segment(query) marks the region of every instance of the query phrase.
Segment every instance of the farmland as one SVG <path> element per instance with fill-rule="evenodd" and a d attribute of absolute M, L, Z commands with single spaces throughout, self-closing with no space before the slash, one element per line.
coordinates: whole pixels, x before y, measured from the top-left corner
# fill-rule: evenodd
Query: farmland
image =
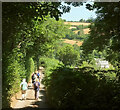
<path fill-rule="evenodd" d="M 64 43 L 68 43 L 73 45 L 76 44 L 79 46 L 81 46 L 83 42 L 83 39 L 86 37 L 83 37 L 88 35 L 90 31 L 89 26 L 91 23 L 77 22 L 64 22 L 65 25 L 69 25 L 69 29 L 71 30 L 72 34 L 73 35 L 67 35 L 70 37 L 66 37 L 64 40 Z"/>
<path fill-rule="evenodd" d="M 91 24 L 92 23 L 88 23 L 76 22 L 64 22 L 64 24 L 75 25 L 76 26 L 83 25 L 87 26 Z"/>
<path fill-rule="evenodd" d="M 71 44 L 73 45 L 76 44 L 79 46 L 81 46 L 83 42 L 81 41 L 74 40 L 64 39 L 64 41 L 62 42 Z"/>
<path fill-rule="evenodd" d="M 85 28 L 87 29 L 83 29 L 84 34 L 89 34 L 90 30 L 89 28 Z"/>
<path fill-rule="evenodd" d="M 70 25 L 69 29 L 74 29 L 73 33 L 74 31 L 75 34 L 79 34 L 77 33 L 81 30 L 76 28 L 81 26 L 81 28 L 84 34 L 89 34 L 90 29 L 87 27 L 92 23 L 88 23 L 78 22 L 64 22 L 64 24 L 69 25 Z"/>

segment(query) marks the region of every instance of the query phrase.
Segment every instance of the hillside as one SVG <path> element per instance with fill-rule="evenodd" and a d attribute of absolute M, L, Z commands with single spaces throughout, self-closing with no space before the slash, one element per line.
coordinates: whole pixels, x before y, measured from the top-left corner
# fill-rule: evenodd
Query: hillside
<path fill-rule="evenodd" d="M 78 25 L 83 25 L 87 26 L 91 24 L 92 23 L 88 23 L 76 22 L 63 22 L 66 24 L 80 26 Z"/>
<path fill-rule="evenodd" d="M 79 46 L 81 46 L 83 42 L 81 41 L 74 40 L 64 39 L 64 41 L 62 42 L 71 44 L 73 45 L 76 44 Z"/>
<path fill-rule="evenodd" d="M 83 29 L 84 34 L 89 34 L 90 30 L 90 28 L 85 28 L 87 29 Z"/>
<path fill-rule="evenodd" d="M 87 35 L 88 35 L 90 31 L 89 26 L 91 23 L 76 22 L 64 22 L 65 25 L 70 25 L 69 29 L 72 30 L 70 31 L 74 33 L 69 35 L 65 38 L 67 39 L 64 39 L 64 43 L 68 43 L 73 45 L 76 44 L 79 46 L 81 46 L 83 42 L 83 39 L 85 39 Z M 72 40 L 75 39 L 77 40 Z"/>
<path fill-rule="evenodd" d="M 74 29 L 76 31 L 72 31 L 76 34 L 78 34 L 79 31 L 81 31 L 77 29 L 78 26 L 82 26 L 83 33 L 85 34 L 89 34 L 90 29 L 89 28 L 85 28 L 85 27 L 90 25 L 92 23 L 88 23 L 78 22 L 64 22 L 64 24 L 69 25 L 70 25 L 70 28 L 68 29 Z"/>

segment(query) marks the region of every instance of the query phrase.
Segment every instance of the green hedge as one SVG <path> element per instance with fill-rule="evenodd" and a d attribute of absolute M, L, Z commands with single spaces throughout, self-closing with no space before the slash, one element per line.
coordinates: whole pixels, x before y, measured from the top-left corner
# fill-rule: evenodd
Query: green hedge
<path fill-rule="evenodd" d="M 22 72 L 23 70 L 23 69 L 20 64 L 19 64 L 17 60 L 15 60 L 14 56 L 12 56 L 10 57 L 5 59 L 3 62 L 4 66 L 3 64 L 4 68 L 3 66 L 3 71 L 2 71 L 3 73 L 2 78 L 3 76 L 2 80 L 3 78 L 2 83 L 2 97 L 3 95 L 2 100 L 2 104 L 3 108 L 6 108 L 10 106 L 10 98 L 16 93 L 20 90 L 20 82 L 21 80 L 19 72 L 20 72 L 22 68 Z"/>
<path fill-rule="evenodd" d="M 52 70 L 57 68 L 59 65 L 63 65 L 64 64 L 60 62 L 60 61 L 53 58 L 44 57 L 40 57 L 39 60 L 39 66 L 41 66 L 45 68 L 45 72 L 44 70 L 46 76 L 49 76 L 52 72 Z"/>
<path fill-rule="evenodd" d="M 25 68 L 25 62 L 24 64 L 25 60 L 23 59 L 19 59 L 16 55 L 16 53 L 12 52 L 14 53 L 12 53 L 7 57 L 3 57 L 4 60 L 3 61 L 2 79 L 2 108 L 9 108 L 11 103 L 11 97 L 16 94 L 19 90 L 20 92 L 20 84 L 23 78 L 26 78 L 27 80 L 27 82 L 30 78 L 31 73 L 34 71 L 34 63 L 32 58 L 28 59 L 27 66 L 27 68 Z"/>
<path fill-rule="evenodd" d="M 26 62 L 26 71 L 27 69 L 26 76 L 27 82 L 29 82 L 31 78 L 31 76 L 35 69 L 35 65 L 33 59 L 32 58 L 28 58 L 28 60 Z"/>
<path fill-rule="evenodd" d="M 47 89 L 47 94 L 49 103 L 53 108 L 58 109 L 62 109 L 85 110 L 93 109 L 104 110 L 102 109 L 109 110 L 107 109 L 111 110 L 118 109 L 119 107 L 120 97 L 119 93 L 120 89 L 118 85 L 114 81 L 116 80 L 112 80 L 104 75 L 100 75 L 101 72 L 99 71 L 94 71 L 94 69 L 92 68 L 88 68 L 86 67 L 77 69 L 71 68 L 62 67 L 55 70 L 54 70 L 50 76 L 50 79 L 47 79 L 47 77 L 44 81 L 46 85 Z M 107 75 L 109 72 L 108 70 Z"/>

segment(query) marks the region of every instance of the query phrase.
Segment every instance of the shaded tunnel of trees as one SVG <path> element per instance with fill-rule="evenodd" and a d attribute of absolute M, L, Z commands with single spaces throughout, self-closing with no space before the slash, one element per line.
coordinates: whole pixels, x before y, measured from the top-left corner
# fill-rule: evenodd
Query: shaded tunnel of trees
<path fill-rule="evenodd" d="M 91 23 L 90 28 L 90 34 L 86 37 L 82 37 L 83 44 L 82 46 L 72 45 L 64 43 L 61 39 L 64 39 L 69 33 L 69 36 L 73 36 L 68 27 L 64 24 L 64 20 L 60 18 L 61 15 L 70 11 L 70 4 L 76 7 L 84 5 L 82 2 L 65 2 L 65 6 L 60 3 L 62 2 L 9 2 L 11 3 L 5 2 L 2 5 L 2 79 L 4 79 L 2 82 L 2 105 L 3 109 L 10 108 L 11 98 L 14 94 L 20 91 L 20 83 L 23 78 L 27 78 L 27 82 L 29 82 L 32 73 L 37 70 L 39 66 L 43 66 L 45 69 L 45 77 L 43 81 L 46 88 L 46 96 L 47 96 L 49 105 L 53 108 L 58 109 L 67 109 L 71 108 L 74 110 L 98 109 L 99 110 L 105 109 L 106 110 L 115 110 L 119 109 L 120 99 L 120 47 L 120 27 L 118 22 L 120 17 L 120 4 L 117 2 L 95 2 L 93 5 L 89 4 L 85 5 L 87 9 L 92 10 L 96 9 L 97 18 Z M 94 58 L 102 58 L 108 60 L 112 66 L 108 69 L 101 69 L 96 67 Z M 80 39 L 76 37 L 76 39 Z"/>

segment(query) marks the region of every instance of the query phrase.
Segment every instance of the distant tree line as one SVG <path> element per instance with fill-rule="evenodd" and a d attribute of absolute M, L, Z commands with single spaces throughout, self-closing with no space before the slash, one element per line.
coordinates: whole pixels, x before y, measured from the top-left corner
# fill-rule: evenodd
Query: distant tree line
<path fill-rule="evenodd" d="M 89 19 L 85 20 L 86 19 L 81 19 L 78 21 L 72 21 L 74 20 L 67 21 L 64 19 L 65 22 L 78 22 L 89 23 L 93 23 L 95 20 L 95 18 L 90 17 Z"/>

